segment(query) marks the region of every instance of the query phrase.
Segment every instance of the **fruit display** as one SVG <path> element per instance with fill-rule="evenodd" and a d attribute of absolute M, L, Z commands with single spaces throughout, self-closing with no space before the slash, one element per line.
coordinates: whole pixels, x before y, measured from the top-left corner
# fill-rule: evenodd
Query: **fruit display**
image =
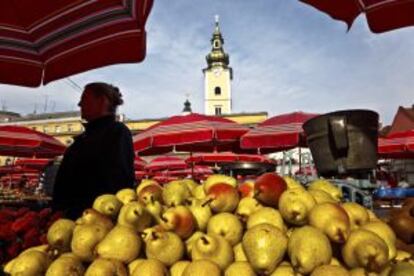
<path fill-rule="evenodd" d="M 411 253 L 396 249 L 397 236 L 390 226 L 378 218 L 370 211 L 355 203 L 343 203 L 341 191 L 328 180 L 318 179 L 306 189 L 292 178 L 280 176 L 274 173 L 265 173 L 253 181 L 238 184 L 235 178 L 218 174 L 210 176 L 202 185 L 188 179 L 172 181 L 163 186 L 152 180 L 145 180 L 135 189 L 124 189 L 113 195 L 108 194 L 97 197 L 90 209 L 86 209 L 81 217 L 74 221 L 62 218 L 55 221 L 48 229 L 45 244 L 27 249 L 5 264 L 4 271 L 12 275 L 71 275 L 194 276 L 220 276 L 269 275 L 273 276 L 296 275 L 328 276 L 333 275 L 414 275 L 414 260 Z"/>
<path fill-rule="evenodd" d="M 50 208 L 44 208 L 38 211 L 33 211 L 26 207 L 22 207 L 16 210 L 14 209 L 4 207 L 0 209 L 0 264 L 14 258 L 22 251 L 31 247 L 43 244 L 47 241 L 46 239 L 47 231 L 52 224 L 62 216 L 59 212 L 54 212 L 54 214 Z"/>

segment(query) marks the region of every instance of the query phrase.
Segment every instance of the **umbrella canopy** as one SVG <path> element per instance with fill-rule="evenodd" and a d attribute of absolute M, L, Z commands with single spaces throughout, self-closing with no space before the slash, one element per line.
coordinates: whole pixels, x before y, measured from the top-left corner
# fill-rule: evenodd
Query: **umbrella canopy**
<path fill-rule="evenodd" d="M 134 168 L 136 171 L 140 171 L 144 170 L 144 169 L 147 164 L 147 162 L 141 158 L 137 156 L 136 156 L 134 160 Z"/>
<path fill-rule="evenodd" d="M 145 166 L 145 170 L 149 171 L 150 172 L 166 170 L 172 170 L 183 169 L 187 168 L 187 165 L 184 160 L 178 157 L 172 156 L 161 156 L 155 158 Z"/>
<path fill-rule="evenodd" d="M 26 127 L 18 126 L 0 126 L 0 155 L 6 155 L 20 157 L 36 157 L 49 158 L 62 155 L 66 148 L 66 146 L 58 140 L 51 136 L 31 129 Z"/>
<path fill-rule="evenodd" d="M 21 166 L 11 165 L 7 166 L 1 166 L 0 169 L 0 174 L 6 174 L 23 173 L 38 173 L 38 170 L 30 168 L 25 168 Z"/>
<path fill-rule="evenodd" d="M 184 178 L 182 177 L 192 176 L 196 176 L 194 177 L 201 176 L 207 176 L 213 174 L 213 170 L 210 167 L 206 166 L 194 166 L 193 168 L 189 168 L 174 170 L 160 171 L 156 173 L 155 172 L 155 176 L 177 177 Z"/>
<path fill-rule="evenodd" d="M 217 153 L 203 153 L 195 154 L 187 158 L 186 163 L 205 164 L 227 163 L 240 162 L 268 162 L 268 159 L 261 155 L 249 154 L 238 154 L 230 152 L 223 152 Z"/>
<path fill-rule="evenodd" d="M 268 119 L 251 130 L 241 137 L 240 144 L 243 149 L 258 149 L 262 153 L 268 153 L 283 150 L 287 150 L 299 146 L 305 146 L 306 144 L 304 137 L 303 124 L 308 120 L 318 115 L 318 114 L 299 112 L 294 112 L 292 113 L 278 115 Z"/>
<path fill-rule="evenodd" d="M 43 169 L 54 160 L 50 159 L 34 158 L 22 158 L 24 159 L 19 159 L 15 161 L 15 165 L 17 166 L 21 166 L 27 168 L 31 168 L 41 170 Z"/>
<path fill-rule="evenodd" d="M 0 5 L 0 83 L 5 83 L 33 87 L 88 70 L 117 63 L 138 62 L 144 60 L 146 49 L 146 41 L 145 24 L 154 0 L 61 0 L 57 1 L 41 0 L 34 1 L 24 0 L 19 1 L 11 0 L 1 0 Z"/>
<path fill-rule="evenodd" d="M 140 180 L 144 179 L 147 175 L 147 172 L 139 170 L 136 170 L 135 172 L 135 176 L 136 180 Z"/>
<path fill-rule="evenodd" d="M 378 152 L 381 157 L 386 158 L 414 158 L 414 130 L 410 130 L 403 132 L 397 132 L 392 134 L 385 137 L 380 137 L 378 140 Z"/>
<path fill-rule="evenodd" d="M 375 33 L 380 33 L 400 28 L 414 25 L 414 1 L 410 0 L 339 0 L 300 0 L 300 1 L 308 4 L 329 15 L 334 19 L 343 21 L 347 24 L 349 29 L 354 21 L 361 13 L 365 13 L 365 14 L 370 30 Z"/>
<path fill-rule="evenodd" d="M 203 115 L 201 114 L 193 113 L 191 114 L 174 116 L 153 126 L 142 132 L 134 136 L 134 149 L 141 155 L 153 155 L 167 153 L 175 150 L 179 151 L 196 152 L 208 152 L 228 150 L 238 146 L 239 137 L 247 132 L 248 128 L 228 119 L 219 117 Z"/>

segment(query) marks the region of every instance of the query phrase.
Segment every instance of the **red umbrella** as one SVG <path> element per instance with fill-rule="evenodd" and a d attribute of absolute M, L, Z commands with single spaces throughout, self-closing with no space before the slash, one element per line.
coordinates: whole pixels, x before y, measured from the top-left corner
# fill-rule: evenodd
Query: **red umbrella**
<path fill-rule="evenodd" d="M 147 172 L 139 170 L 136 170 L 135 172 L 135 176 L 136 180 L 140 180 L 144 179 L 147 175 Z"/>
<path fill-rule="evenodd" d="M 380 33 L 400 28 L 414 25 L 414 0 L 299 0 L 310 5 L 321 11 L 326 13 L 336 20 L 340 20 L 346 22 L 349 29 L 354 21 L 361 13 L 365 13 L 368 24 L 372 32 L 376 33 Z"/>
<path fill-rule="evenodd" d="M 137 156 L 136 156 L 134 160 L 134 166 L 135 170 L 139 171 L 144 170 L 144 169 L 147 164 L 147 162 L 141 158 Z"/>
<path fill-rule="evenodd" d="M 66 0 L 53 1 L 45 0 L 29 1 L 1 0 L 0 5 L 0 82 L 11 84 L 34 87 L 84 71 L 112 64 L 142 61 L 145 57 L 146 41 L 145 24 L 154 0 Z"/>
<path fill-rule="evenodd" d="M 204 176 L 213 174 L 213 170 L 210 167 L 206 166 L 195 166 L 192 168 L 190 168 L 175 170 L 162 171 L 155 175 L 161 175 L 174 177 L 173 176 L 179 177 L 196 176 Z"/>
<path fill-rule="evenodd" d="M 45 168 L 46 166 L 52 162 L 52 159 L 31 158 L 30 158 L 26 158 L 22 159 L 19 159 L 15 161 L 15 165 L 17 166 L 21 166 L 27 168 L 31 168 L 41 170 Z"/>
<path fill-rule="evenodd" d="M 195 152 L 199 151 L 204 152 L 208 152 L 228 150 L 237 145 L 240 136 L 247 132 L 248 128 L 225 118 L 192 113 L 188 115 L 182 115 L 174 116 L 153 126 L 142 132 L 134 136 L 134 147 L 139 155 L 153 155 L 167 153 L 175 150 L 180 151 Z"/>
<path fill-rule="evenodd" d="M 414 158 L 414 130 L 408 130 L 410 131 L 398 132 L 394 133 L 385 137 L 378 139 L 378 152 L 381 157 L 386 158 Z"/>
<path fill-rule="evenodd" d="M 268 153 L 282 150 L 286 150 L 300 146 L 305 146 L 306 144 L 304 137 L 304 132 L 302 127 L 304 122 L 318 115 L 318 114 L 305 113 L 301 112 L 295 112 L 291 113 L 278 115 L 268 119 L 241 137 L 240 142 L 242 149 L 256 149 L 260 150 L 260 153 Z"/>
<path fill-rule="evenodd" d="M 27 168 L 22 167 L 22 166 L 11 165 L 9 166 L 1 166 L 0 169 L 0 174 L 6 174 L 23 173 L 38 173 L 38 171 L 37 169 Z"/>
<path fill-rule="evenodd" d="M 154 158 L 150 163 L 149 163 L 145 166 L 145 170 L 150 171 L 148 172 L 167 170 L 172 170 L 183 169 L 187 168 L 187 165 L 184 160 L 178 157 L 172 156 L 162 156 Z"/>
<path fill-rule="evenodd" d="M 205 153 L 195 154 L 187 158 L 186 163 L 205 164 L 227 163 L 240 162 L 268 162 L 268 159 L 261 155 L 249 154 L 238 154 L 230 152 L 223 152 L 217 153 Z"/>
<path fill-rule="evenodd" d="M 63 154 L 66 148 L 66 146 L 52 136 L 36 131 L 26 127 L 18 126 L 0 126 L 0 154 L 4 155 L 20 157 L 44 157 L 48 158 L 57 156 Z"/>

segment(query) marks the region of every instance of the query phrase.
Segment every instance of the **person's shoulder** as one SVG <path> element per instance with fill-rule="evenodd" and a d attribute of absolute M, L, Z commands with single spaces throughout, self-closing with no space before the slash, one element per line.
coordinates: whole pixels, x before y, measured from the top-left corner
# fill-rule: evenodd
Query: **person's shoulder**
<path fill-rule="evenodd" d="M 130 130 L 124 123 L 118 121 L 114 121 L 116 122 L 113 122 L 112 127 L 113 131 L 117 133 L 125 133 L 131 135 L 131 131 Z"/>

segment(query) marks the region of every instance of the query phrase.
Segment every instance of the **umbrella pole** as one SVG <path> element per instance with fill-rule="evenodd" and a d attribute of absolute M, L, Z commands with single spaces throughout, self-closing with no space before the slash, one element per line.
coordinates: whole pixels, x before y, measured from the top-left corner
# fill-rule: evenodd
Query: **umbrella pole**
<path fill-rule="evenodd" d="M 194 162 L 191 162 L 191 174 L 193 181 L 195 179 L 194 174 Z M 192 152 L 192 151 L 190 151 L 190 160 L 192 160 L 192 155 L 193 157 Z"/>

